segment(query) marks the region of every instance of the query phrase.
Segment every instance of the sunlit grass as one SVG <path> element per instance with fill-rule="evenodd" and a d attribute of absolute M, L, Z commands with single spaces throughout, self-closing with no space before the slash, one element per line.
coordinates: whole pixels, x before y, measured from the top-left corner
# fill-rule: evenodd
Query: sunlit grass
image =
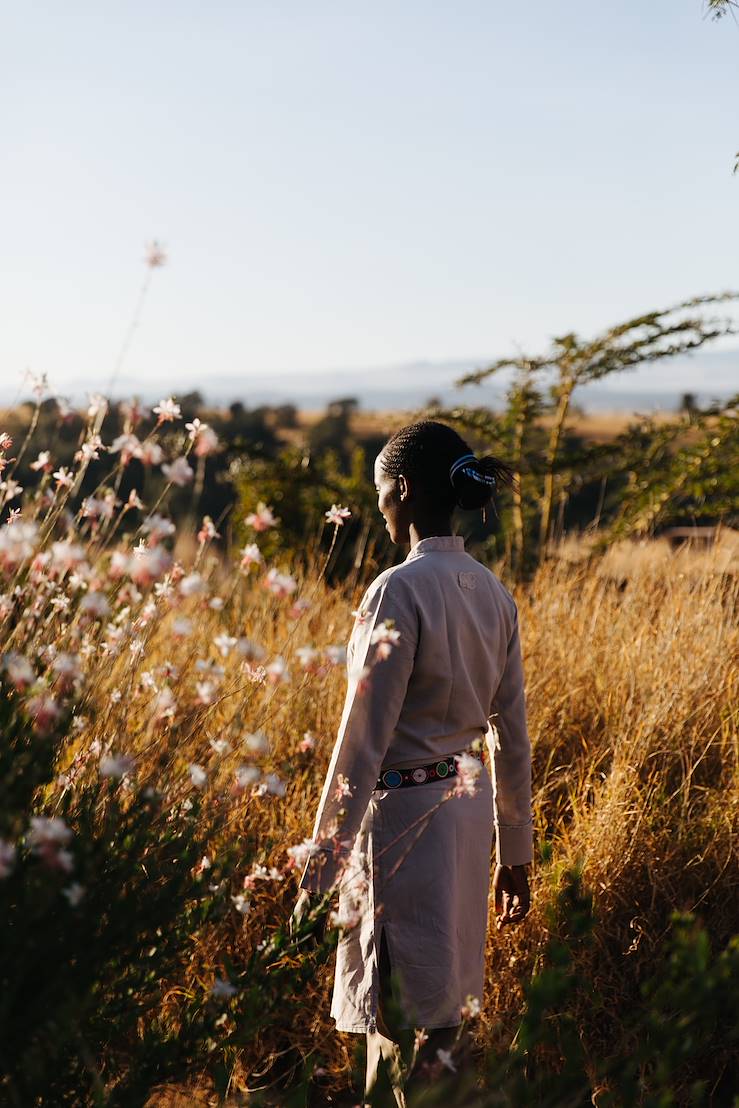
<path fill-rule="evenodd" d="M 225 852 L 238 860 L 221 894 L 231 906 L 182 951 L 180 979 L 162 982 L 161 1018 L 176 1029 L 183 1004 L 227 977 L 226 956 L 237 967 L 287 919 L 296 895 L 295 868 L 289 850 L 309 835 L 344 698 L 343 651 L 359 596 L 326 586 L 318 557 L 307 568 L 259 562 L 260 521 L 256 519 L 251 555 L 217 553 L 208 532 L 169 534 L 163 522 L 130 532 L 101 515 L 64 514 L 71 483 L 47 476 L 36 491 L 26 494 L 0 533 L 2 680 L 32 704 L 44 698 L 57 708 L 74 707 L 73 725 L 58 752 L 57 777 L 39 793 L 36 807 L 52 815 L 66 796 L 107 775 L 124 799 L 135 781 L 146 781 L 167 799 L 173 818 L 196 799 L 215 835 L 192 880 L 207 880 L 212 861 Z M 539 966 L 547 932 L 546 919 L 565 867 L 578 864 L 596 905 L 594 942 L 579 953 L 578 968 L 602 1002 L 602 1020 L 581 1024 L 581 1038 L 592 1055 L 630 1048 L 621 1038 L 621 1014 L 633 1002 L 674 908 L 697 912 L 719 943 L 736 927 L 739 831 L 737 728 L 739 632 L 736 619 L 737 577 L 724 552 L 675 555 L 656 545 L 608 552 L 601 560 L 547 562 L 518 592 L 534 767 L 534 804 L 537 839 L 532 912 L 520 929 L 498 932 L 490 925 L 486 994 L 476 1033 L 479 1045 L 505 1045 L 517 1031 L 523 984 Z M 335 1087 L 345 1086 L 356 1038 L 335 1033 L 328 1015 L 331 966 L 318 970 L 291 1009 L 291 1022 L 251 1039 L 233 1059 L 232 1092 L 290 1077 L 306 1056 L 319 1055 Z M 24 850 L 24 826 L 11 849 Z"/>

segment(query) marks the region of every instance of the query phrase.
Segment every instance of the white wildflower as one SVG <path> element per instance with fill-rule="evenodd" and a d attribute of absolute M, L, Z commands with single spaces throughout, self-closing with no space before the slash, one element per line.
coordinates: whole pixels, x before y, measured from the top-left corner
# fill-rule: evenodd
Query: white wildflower
<path fill-rule="evenodd" d="M 287 852 L 289 860 L 288 865 L 291 868 L 302 868 L 308 860 L 320 853 L 321 849 L 317 842 L 311 838 L 305 838 L 302 842 L 287 848 Z"/>
<path fill-rule="evenodd" d="M 107 413 L 108 403 L 106 399 L 103 395 L 96 393 L 88 394 L 88 409 L 87 414 L 89 419 L 95 419 L 98 415 Z"/>
<path fill-rule="evenodd" d="M 47 817 L 38 816 L 30 818 L 30 829 L 27 835 L 27 840 L 30 850 L 37 852 L 47 847 L 62 847 L 69 843 L 73 835 L 72 831 L 60 817 Z"/>
<path fill-rule="evenodd" d="M 295 652 L 303 669 L 309 670 L 316 667 L 316 664 L 319 658 L 319 651 L 313 647 L 306 645 L 297 648 Z"/>
<path fill-rule="evenodd" d="M 276 773 L 268 773 L 263 779 L 258 788 L 260 795 L 269 794 L 282 798 L 286 792 L 286 786 Z"/>
<path fill-rule="evenodd" d="M 275 568 L 271 568 L 266 575 L 263 583 L 266 588 L 276 596 L 282 598 L 289 596 L 297 589 L 297 583 L 291 575 L 278 572 Z"/>
<path fill-rule="evenodd" d="M 17 851 L 15 845 L 3 839 L 0 839 L 0 879 L 7 878 L 13 870 L 16 861 Z"/>
<path fill-rule="evenodd" d="M 175 402 L 174 397 L 170 397 L 161 401 L 158 405 L 154 406 L 153 411 L 158 417 L 158 424 L 165 422 L 172 421 L 181 417 L 181 409 L 179 404 Z"/>
<path fill-rule="evenodd" d="M 482 762 L 477 758 L 469 754 L 465 753 L 455 757 L 457 775 L 454 790 L 458 795 L 474 796 L 477 790 L 477 780 L 483 768 Z"/>
<path fill-rule="evenodd" d="M 184 456 L 176 458 L 171 464 L 164 463 L 162 466 L 162 471 L 169 482 L 183 488 L 192 481 L 194 476 L 194 471 L 189 464 Z"/>
<path fill-rule="evenodd" d="M 74 474 L 66 467 L 62 466 L 52 474 L 57 483 L 58 487 L 72 488 L 74 481 Z"/>
<path fill-rule="evenodd" d="M 225 739 L 210 739 L 209 744 L 213 750 L 217 755 L 221 756 L 227 753 L 231 750 L 231 744 Z"/>
<path fill-rule="evenodd" d="M 105 595 L 100 592 L 94 591 L 86 594 L 82 599 L 80 603 L 80 610 L 87 613 L 96 618 L 105 618 L 110 612 L 110 605 Z"/>
<path fill-rule="evenodd" d="M 360 923 L 362 916 L 360 909 L 356 906 L 345 903 L 340 903 L 338 910 L 330 912 L 329 921 L 331 927 L 343 930 L 350 930 L 356 927 Z"/>
<path fill-rule="evenodd" d="M 209 681 L 196 682 L 196 701 L 201 704 L 208 705 L 212 703 L 215 687 L 213 683 Z"/>
<path fill-rule="evenodd" d="M 349 781 L 344 774 L 340 773 L 337 775 L 336 784 L 334 789 L 333 798 L 339 803 L 343 798 L 351 795 L 352 791 Z"/>
<path fill-rule="evenodd" d="M 22 690 L 31 685 L 36 677 L 35 670 L 27 658 L 16 652 L 11 652 L 2 656 L 2 666 L 9 680 L 17 690 Z"/>
<path fill-rule="evenodd" d="M 256 766 L 250 765 L 242 765 L 235 771 L 235 776 L 238 788 L 241 790 L 245 789 L 257 782 L 261 776 L 260 771 Z"/>
<path fill-rule="evenodd" d="M 343 526 L 344 520 L 351 516 L 351 511 L 347 508 L 333 504 L 330 509 L 325 512 L 325 517 L 328 523 L 332 523 L 336 526 Z"/>
<path fill-rule="evenodd" d="M 146 248 L 145 261 L 146 265 L 153 269 L 162 267 L 166 264 L 167 256 L 165 249 L 157 240 L 153 240 L 146 244 Z"/>
<path fill-rule="evenodd" d="M 82 461 L 98 460 L 100 456 L 99 451 L 102 449 L 106 449 L 99 434 L 93 434 L 89 439 L 84 442 L 74 455 L 75 460 Z"/>
<path fill-rule="evenodd" d="M 149 535 L 151 545 L 156 545 L 161 539 L 169 537 L 174 534 L 176 529 L 173 522 L 160 514 L 155 513 L 146 517 L 141 525 L 141 529 L 144 533 Z"/>
<path fill-rule="evenodd" d="M 285 661 L 280 655 L 271 663 L 265 668 L 268 680 L 273 684 L 277 684 L 289 681 L 290 675 Z"/>
<path fill-rule="evenodd" d="M 20 495 L 23 491 L 23 486 L 22 486 L 12 478 L 7 478 L 9 479 L 0 482 L 0 491 L 5 492 L 5 501 L 9 501 Z"/>
<path fill-rule="evenodd" d="M 206 585 L 199 573 L 195 572 L 182 578 L 179 583 L 179 591 L 183 597 L 189 597 L 205 590 Z"/>
<path fill-rule="evenodd" d="M 224 668 L 218 663 L 209 659 L 197 659 L 195 663 L 195 668 L 200 672 L 205 674 L 209 677 L 216 680 L 222 678 L 225 674 Z"/>
<path fill-rule="evenodd" d="M 249 543 L 241 550 L 241 560 L 240 565 L 242 569 L 247 569 L 254 565 L 262 564 L 264 560 L 262 553 L 256 543 Z"/>
<path fill-rule="evenodd" d="M 154 718 L 158 721 L 162 721 L 166 719 L 170 719 L 175 715 L 176 709 L 176 702 L 171 689 L 166 685 L 159 693 L 156 698 L 154 705 Z"/>
<path fill-rule="evenodd" d="M 162 546 L 154 546 L 149 548 L 145 548 L 142 554 L 137 554 L 129 568 L 130 577 L 137 585 L 148 586 L 169 571 L 173 563 L 172 555 Z"/>
<path fill-rule="evenodd" d="M 188 768 L 190 775 L 192 784 L 197 788 L 203 788 L 207 782 L 207 773 L 203 767 L 197 764 L 190 764 Z"/>
<path fill-rule="evenodd" d="M 439 1048 L 436 1052 L 436 1056 L 443 1066 L 456 1074 L 457 1069 L 453 1061 L 452 1052 Z"/>
<path fill-rule="evenodd" d="M 51 559 L 55 568 L 64 571 L 70 570 L 77 567 L 86 562 L 86 552 L 82 546 L 66 540 L 62 540 L 52 543 L 51 550 Z"/>
<path fill-rule="evenodd" d="M 131 458 L 140 456 L 141 448 L 141 442 L 135 434 L 129 433 L 123 433 L 114 439 L 109 448 L 109 453 L 120 453 L 122 465 L 127 465 Z"/>
<path fill-rule="evenodd" d="M 99 773 L 101 777 L 116 779 L 121 779 L 129 775 L 133 770 L 135 763 L 133 759 L 129 756 L 108 754 L 100 759 L 99 766 Z"/>
<path fill-rule="evenodd" d="M 370 639 L 371 644 L 377 644 L 377 655 L 378 659 L 383 660 L 387 658 L 400 638 L 400 632 L 395 629 L 392 620 L 388 620 L 378 624 L 372 632 Z"/>
<path fill-rule="evenodd" d="M 267 737 L 262 731 L 254 733 L 248 733 L 243 736 L 243 745 L 251 752 L 255 754 L 263 754 L 268 752 L 269 748 L 269 741 Z"/>
<path fill-rule="evenodd" d="M 49 451 L 41 451 L 34 462 L 30 463 L 30 468 L 36 471 L 48 468 L 51 464 L 51 455 Z"/>
<path fill-rule="evenodd" d="M 229 636 L 225 632 L 220 634 L 213 639 L 213 643 L 217 648 L 221 654 L 222 657 L 226 657 L 238 641 L 236 637 Z"/>
<path fill-rule="evenodd" d="M 155 466 L 160 465 L 164 457 L 164 453 L 161 446 L 157 443 L 151 440 L 147 440 L 141 444 L 137 455 L 144 465 Z"/>
<path fill-rule="evenodd" d="M 211 994 L 215 1000 L 227 1000 L 236 995 L 237 991 L 236 987 L 229 981 L 225 979 L 216 978 L 211 989 Z"/>
<path fill-rule="evenodd" d="M 82 670 L 78 656 L 63 652 L 59 652 L 55 657 L 52 664 L 53 671 L 64 681 L 72 682 L 82 677 Z"/>
<path fill-rule="evenodd" d="M 261 532 L 275 526 L 279 523 L 279 519 L 274 516 L 272 509 L 263 502 L 260 501 L 255 512 L 250 513 L 246 516 L 245 523 L 256 531 Z"/>
<path fill-rule="evenodd" d="M 62 894 L 67 900 L 71 907 L 78 907 L 85 894 L 85 890 L 83 886 L 77 882 L 73 882 L 72 884 L 62 890 Z"/>
<path fill-rule="evenodd" d="M 41 693 L 28 700 L 26 707 L 29 715 L 33 718 L 35 726 L 40 730 L 47 730 L 60 716 L 61 710 L 55 699 L 49 695 Z"/>
<path fill-rule="evenodd" d="M 478 998 L 468 993 L 465 1003 L 461 1010 L 461 1017 L 465 1020 L 476 1018 L 480 1015 L 481 1009 L 481 1004 Z"/>

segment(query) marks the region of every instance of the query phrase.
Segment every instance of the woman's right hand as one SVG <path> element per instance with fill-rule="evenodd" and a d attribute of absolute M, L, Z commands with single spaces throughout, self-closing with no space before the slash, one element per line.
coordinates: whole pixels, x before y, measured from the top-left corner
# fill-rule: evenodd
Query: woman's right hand
<path fill-rule="evenodd" d="M 518 924 L 524 919 L 530 909 L 530 894 L 527 869 L 526 865 L 507 866 L 498 864 L 495 870 L 493 885 L 495 898 L 496 926 L 498 930 L 509 924 Z"/>

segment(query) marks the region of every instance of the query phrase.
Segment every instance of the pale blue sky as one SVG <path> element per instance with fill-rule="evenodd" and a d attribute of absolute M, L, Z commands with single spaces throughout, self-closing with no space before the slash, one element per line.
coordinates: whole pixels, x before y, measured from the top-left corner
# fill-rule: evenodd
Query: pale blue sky
<path fill-rule="evenodd" d="M 4 1 L 0 39 L 0 83 L 2 94 L 0 375 L 6 384 L 28 367 L 48 372 L 53 384 L 105 387 L 144 276 L 143 243 L 154 237 L 166 243 L 171 262 L 156 274 L 126 369 L 170 388 L 228 375 L 243 396 L 268 373 L 385 365 L 420 359 L 493 358 L 520 346 L 536 350 L 567 328 L 587 333 L 635 313 L 697 294 L 739 286 L 739 178 L 730 172 L 739 142 L 739 26 L 729 17 L 718 25 L 705 18 L 701 0 L 570 0 L 486 0 L 273 0 Z"/>

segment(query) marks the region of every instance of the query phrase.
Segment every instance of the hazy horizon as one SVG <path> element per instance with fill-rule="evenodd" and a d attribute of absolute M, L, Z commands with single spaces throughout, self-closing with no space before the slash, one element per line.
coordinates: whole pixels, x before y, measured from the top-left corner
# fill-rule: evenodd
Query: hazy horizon
<path fill-rule="evenodd" d="M 362 374 L 426 359 L 433 364 L 546 349 L 551 336 L 573 330 L 586 337 L 634 315 L 736 285 L 739 227 L 726 214 L 736 210 L 739 179 L 732 175 L 739 94 L 739 36 L 733 20 L 710 21 L 701 0 L 625 0 L 616 9 L 578 0 L 563 8 L 537 0 L 525 5 L 469 0 L 451 6 L 379 0 L 371 6 L 255 1 L 247 5 L 131 1 L 116 10 L 84 0 L 57 5 L 30 0 L 7 7 L 0 44 L 0 83 L 7 103 L 1 195 L 4 207 L 0 377 L 12 390 L 22 370 L 47 371 L 56 388 L 105 389 L 130 327 L 145 270 L 144 243 L 158 238 L 168 251 L 167 265 L 155 271 L 124 365 L 124 375 L 166 389 L 218 375 L 238 383 L 295 374 L 310 380 L 321 366 L 352 377 L 349 393 L 365 388 Z M 663 392 L 659 380 L 643 388 Z"/>
<path fill-rule="evenodd" d="M 195 378 L 154 382 L 123 371 L 112 394 L 115 400 L 135 396 L 150 404 L 169 394 L 179 396 L 198 390 L 208 405 L 221 406 L 239 400 L 248 407 L 293 402 L 302 409 L 325 406 L 329 401 L 348 396 L 356 397 L 365 410 L 387 410 L 422 407 L 433 395 L 444 403 L 501 406 L 510 374 L 499 373 L 480 386 L 452 387 L 457 378 L 493 360 L 465 358 L 437 362 L 421 360 L 407 364 L 302 373 L 244 374 L 240 379 L 207 371 Z M 725 399 L 739 390 L 739 348 L 733 349 L 702 349 L 691 356 L 668 359 L 640 369 L 613 375 L 606 380 L 576 389 L 575 402 L 586 411 L 624 411 L 675 410 L 683 393 L 692 392 L 701 406 L 715 399 Z M 96 388 L 81 380 L 62 390 L 55 390 L 53 380 L 49 386 L 74 405 L 82 406 L 90 393 L 99 391 L 109 396 L 103 381 Z M 20 380 L 14 386 L 7 380 L 0 381 L 0 403 L 6 406 L 29 399 L 30 385 L 23 386 Z"/>

